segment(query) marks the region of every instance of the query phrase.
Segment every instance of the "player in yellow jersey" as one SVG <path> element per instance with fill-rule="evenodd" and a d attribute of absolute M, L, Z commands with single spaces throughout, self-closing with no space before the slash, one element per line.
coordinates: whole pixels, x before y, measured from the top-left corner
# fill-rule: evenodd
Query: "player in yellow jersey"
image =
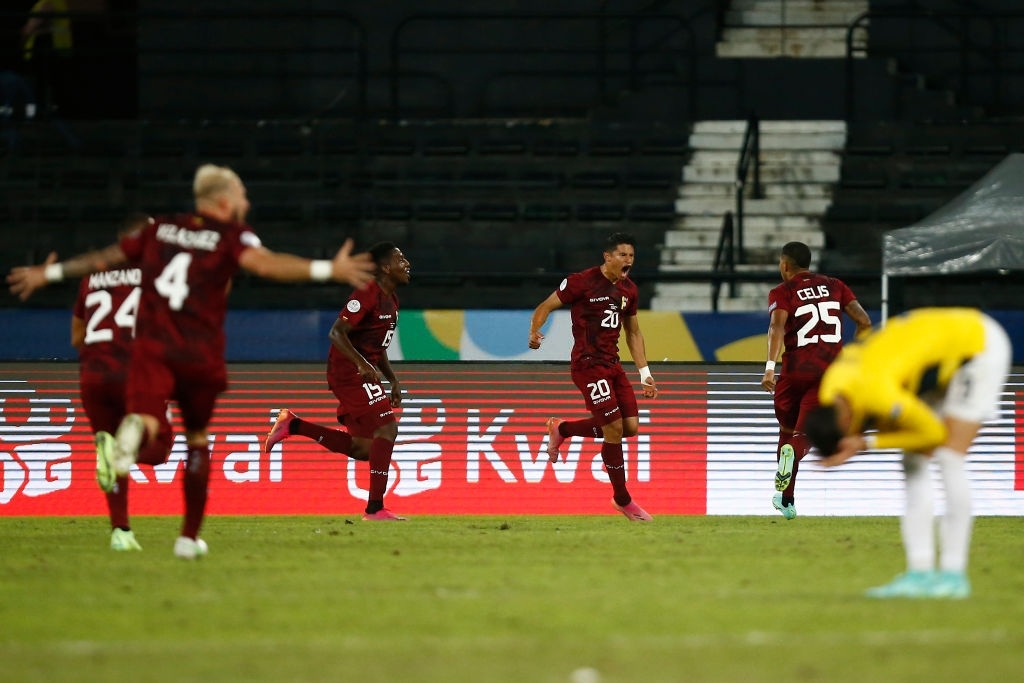
<path fill-rule="evenodd" d="M 870 449 L 904 449 L 906 505 L 901 527 L 908 569 L 889 583 L 866 591 L 869 597 L 964 598 L 971 593 L 966 573 L 972 523 L 970 483 L 965 469 L 965 457 L 984 420 L 995 417 L 1012 358 L 1011 342 L 1000 325 L 978 310 L 965 308 L 930 308 L 917 310 L 890 320 L 884 328 L 845 348 L 824 374 L 819 391 L 820 406 L 808 417 L 807 434 L 824 457 L 825 466 L 840 465 L 858 452 Z M 939 531 L 941 552 L 936 572 L 933 499 L 929 461 L 939 464 L 947 507 Z"/>

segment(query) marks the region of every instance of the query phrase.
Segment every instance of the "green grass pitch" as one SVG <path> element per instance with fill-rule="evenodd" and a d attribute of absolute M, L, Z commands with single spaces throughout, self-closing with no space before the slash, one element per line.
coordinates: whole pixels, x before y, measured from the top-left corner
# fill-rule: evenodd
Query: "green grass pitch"
<path fill-rule="evenodd" d="M 606 516 L 417 517 L 406 523 L 363 523 L 356 517 L 210 517 L 203 530 L 211 555 L 195 563 L 174 559 L 171 549 L 180 521 L 175 517 L 138 517 L 133 526 L 145 551 L 126 555 L 110 551 L 104 518 L 0 518 L 0 681 L 149 681 L 560 682 L 731 682 L 1014 681 L 1024 677 L 1024 537 L 1021 518 L 977 518 L 970 571 L 975 594 L 966 601 L 877 601 L 862 597 L 863 588 L 890 580 L 904 565 L 896 518 L 658 517 L 652 525 L 633 524 L 611 513 Z"/>

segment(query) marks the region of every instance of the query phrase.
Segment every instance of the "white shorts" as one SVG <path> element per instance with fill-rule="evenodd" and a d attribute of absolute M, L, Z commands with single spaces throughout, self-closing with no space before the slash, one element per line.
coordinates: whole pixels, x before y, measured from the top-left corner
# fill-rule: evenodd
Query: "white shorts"
<path fill-rule="evenodd" d="M 1012 347 L 1006 332 L 996 321 L 987 316 L 983 316 L 985 335 L 984 349 L 968 361 L 952 376 L 939 410 L 942 415 L 966 421 L 979 423 L 998 417 L 1000 402 L 1012 360 Z"/>

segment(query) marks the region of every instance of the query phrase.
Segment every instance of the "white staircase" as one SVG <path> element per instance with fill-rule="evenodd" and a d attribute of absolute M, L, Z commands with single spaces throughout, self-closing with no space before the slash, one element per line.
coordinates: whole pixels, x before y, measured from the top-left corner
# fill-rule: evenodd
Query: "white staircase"
<path fill-rule="evenodd" d="M 760 147 L 762 198 L 753 199 L 753 168 L 748 175 L 744 196 L 743 246 L 747 262 L 736 270 L 763 273 L 777 272 L 778 253 L 785 242 L 800 241 L 810 246 L 816 262 L 825 241 L 820 221 L 831 203 L 832 192 L 839 179 L 841 156 L 846 140 L 846 126 L 844 121 L 761 121 L 760 126 Z M 746 126 L 746 121 L 705 121 L 696 123 L 689 145 L 695 150 L 688 165 L 683 169 L 674 226 L 667 234 L 661 252 L 661 273 L 711 270 L 725 213 L 736 211 L 736 168 Z M 658 284 L 650 307 L 655 310 L 712 311 L 709 282 L 667 282 Z M 765 311 L 767 292 L 778 282 L 764 283 L 739 283 L 736 297 L 730 297 L 724 287 L 719 299 L 719 311 Z"/>
<path fill-rule="evenodd" d="M 847 27 L 860 15 L 869 10 L 869 0 L 732 0 L 725 17 L 722 39 L 716 46 L 717 56 L 726 58 L 789 57 L 821 58 L 846 57 Z M 860 47 L 866 46 L 867 32 L 865 28 L 858 28 L 853 35 L 854 44 Z"/>

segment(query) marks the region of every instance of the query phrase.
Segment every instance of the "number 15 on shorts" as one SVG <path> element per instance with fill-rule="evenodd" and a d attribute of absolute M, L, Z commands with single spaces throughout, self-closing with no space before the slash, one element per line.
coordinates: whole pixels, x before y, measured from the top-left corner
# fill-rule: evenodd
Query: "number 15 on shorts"
<path fill-rule="evenodd" d="M 367 382 L 362 384 L 362 386 L 367 395 L 370 402 L 372 402 L 376 399 L 380 398 L 384 396 L 384 390 L 380 383 L 374 382 Z"/>

